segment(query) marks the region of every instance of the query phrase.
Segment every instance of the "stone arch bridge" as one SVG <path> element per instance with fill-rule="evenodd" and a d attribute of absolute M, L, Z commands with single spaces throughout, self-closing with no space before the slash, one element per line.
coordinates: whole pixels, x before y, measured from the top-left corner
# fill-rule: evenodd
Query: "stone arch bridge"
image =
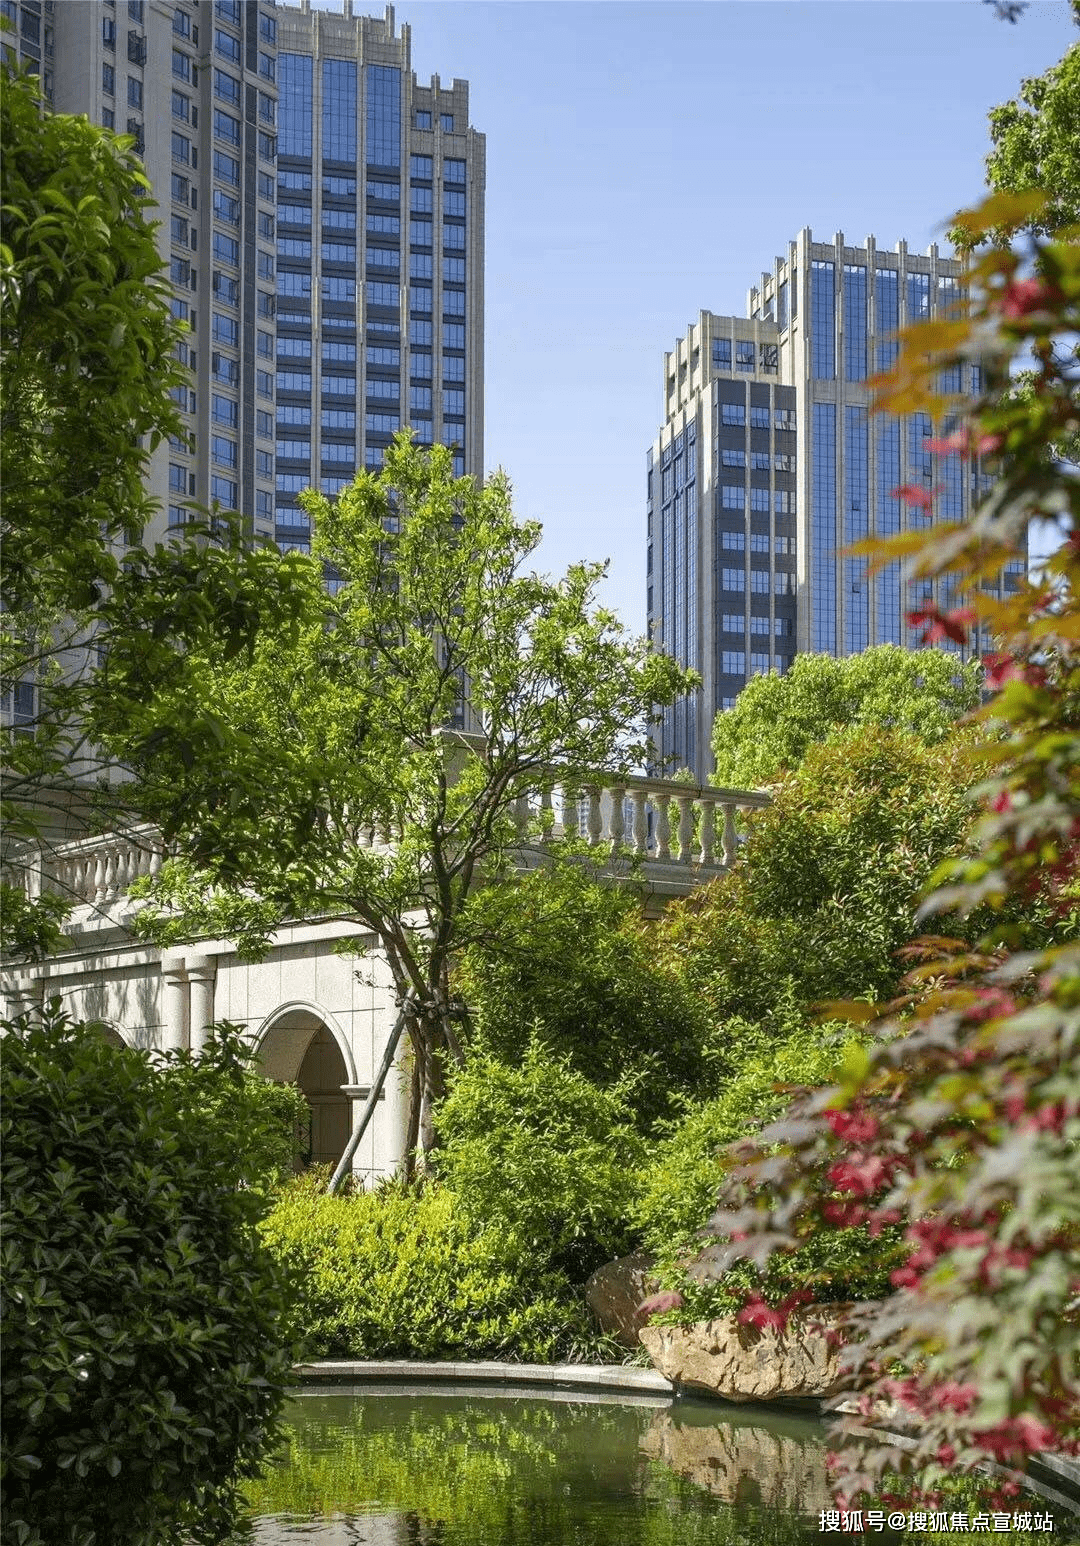
<path fill-rule="evenodd" d="M 266 958 L 257 964 L 240 960 L 231 941 L 217 938 L 162 951 L 135 938 L 132 927 L 138 905 L 128 894 L 135 878 L 156 872 L 163 858 L 159 839 L 146 827 L 127 834 L 93 837 L 36 853 L 22 868 L 31 895 L 45 888 L 69 896 L 74 906 L 65 927 L 70 947 L 36 966 L 5 970 L 3 984 L 8 1014 L 17 1014 L 58 996 L 74 1018 L 103 1020 L 130 1046 L 198 1050 L 212 1021 L 227 1019 L 243 1026 L 266 1077 L 298 1083 L 311 1110 L 306 1155 L 312 1162 L 335 1163 L 341 1157 L 355 1117 L 367 1098 L 396 1014 L 390 974 L 373 935 L 365 938 L 349 917 L 323 916 L 279 928 Z M 764 793 L 696 787 L 674 781 L 633 777 L 575 793 L 553 792 L 550 829 L 555 840 L 575 830 L 588 847 L 590 860 L 614 885 L 634 878 L 653 911 L 725 872 L 737 858 L 736 812 L 768 803 Z M 403 1042 L 352 1167 L 365 1185 L 394 1172 L 403 1157 L 411 1080 L 407 1042 Z M 526 869 L 544 862 L 543 848 L 523 838 L 531 811 L 522 804 L 520 867 Z M 356 953 L 340 953 L 344 940 L 356 941 Z"/>

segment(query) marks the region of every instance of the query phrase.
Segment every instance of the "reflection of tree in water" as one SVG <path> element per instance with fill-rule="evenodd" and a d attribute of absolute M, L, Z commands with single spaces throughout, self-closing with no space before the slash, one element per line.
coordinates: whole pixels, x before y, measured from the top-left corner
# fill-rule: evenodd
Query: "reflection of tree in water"
<path fill-rule="evenodd" d="M 437 1395 L 383 1395 L 307 1397 L 293 1409 L 286 1450 L 275 1469 L 248 1489 L 253 1515 L 291 1518 L 310 1541 L 313 1520 L 325 1520 L 336 1541 L 352 1541 L 342 1528 L 347 1522 L 364 1533 L 389 1527 L 400 1546 L 790 1546 L 816 1539 L 817 1509 L 825 1505 L 823 1432 L 806 1420 L 784 1418 L 709 1422 L 698 1406 L 680 1406 L 669 1412 L 647 1407 Z M 257 1528 L 260 1546 L 289 1541 L 266 1523 Z"/>

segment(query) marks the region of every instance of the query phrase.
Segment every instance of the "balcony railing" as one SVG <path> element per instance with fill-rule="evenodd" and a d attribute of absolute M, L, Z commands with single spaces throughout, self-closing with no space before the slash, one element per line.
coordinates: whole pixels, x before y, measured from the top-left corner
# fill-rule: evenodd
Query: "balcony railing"
<path fill-rule="evenodd" d="M 523 868 L 570 839 L 614 875 L 639 868 L 647 875 L 663 872 L 663 879 L 680 892 L 725 872 L 735 863 L 738 848 L 737 813 L 765 807 L 771 799 L 765 792 L 694 786 L 671 780 L 634 776 L 618 779 L 602 776 L 581 783 L 557 782 L 537 794 L 520 797 L 513 808 Z M 158 874 L 165 854 L 160 834 L 148 825 L 124 832 L 91 837 L 45 850 L 27 850 L 12 856 L 11 875 L 20 875 L 28 895 L 37 896 L 43 888 L 68 897 L 73 905 L 107 909 L 125 896 L 137 878 Z M 362 845 L 379 848 L 393 841 L 391 834 L 370 826 L 360 831 Z"/>

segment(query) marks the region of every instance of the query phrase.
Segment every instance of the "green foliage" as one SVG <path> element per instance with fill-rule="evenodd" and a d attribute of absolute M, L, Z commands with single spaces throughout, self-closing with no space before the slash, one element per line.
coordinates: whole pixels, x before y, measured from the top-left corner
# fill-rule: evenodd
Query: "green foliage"
<path fill-rule="evenodd" d="M 740 867 L 711 886 L 669 908 L 656 929 L 656 950 L 682 972 L 688 988 L 702 998 L 715 1025 L 738 1015 L 761 1025 L 772 1039 L 784 1034 L 784 1004 L 805 1005 L 838 997 L 885 996 L 896 990 L 902 968 L 894 953 L 915 934 L 918 892 L 941 860 L 958 849 L 973 816 L 967 789 L 976 776 L 963 759 L 964 735 L 932 746 L 906 731 L 867 726 L 810 748 L 798 769 L 776 787 L 772 804 L 753 815 Z"/>
<path fill-rule="evenodd" d="M 761 1049 L 738 1039 L 746 1059 L 715 1098 L 691 1106 L 654 1150 L 633 1209 L 633 1220 L 646 1250 L 665 1268 L 674 1267 L 688 1255 L 715 1208 L 716 1197 L 726 1166 L 724 1148 L 754 1133 L 787 1108 L 792 1087 L 823 1085 L 834 1075 L 852 1032 L 837 1022 L 793 1027 L 784 1043 Z"/>
<path fill-rule="evenodd" d="M 606 1087 L 625 1081 L 632 1086 L 633 1118 L 644 1126 L 668 1112 L 678 1092 L 698 1089 L 705 1074 L 703 1051 L 709 1033 L 699 1002 L 675 973 L 656 960 L 638 900 L 626 890 L 599 883 L 577 868 L 539 869 L 510 884 L 487 888 L 470 899 L 468 921 L 471 938 L 454 971 L 454 985 L 471 1010 L 470 1044 L 509 1065 L 522 1059 L 532 1036 L 595 1083 Z"/>
<path fill-rule="evenodd" d="M 290 1351 L 281 1332 L 285 1299 L 280 1275 L 256 1230 L 264 1204 L 245 1154 L 258 1108 L 226 1036 L 199 1061 L 174 1070 L 155 1066 L 147 1054 L 106 1044 L 100 1027 L 68 1023 L 55 1005 L 40 1022 L 7 1022 L 2 1071 L 4 1345 L 3 1462 L 6 1479 L 6 1536 L 24 1546 L 81 1546 L 120 1539 L 131 1546 L 217 1540 L 234 1515 L 236 1481 L 255 1472 L 276 1431 L 276 1418 L 289 1379 Z M 264 1144 L 259 1163 L 272 1159 Z"/>
<path fill-rule="evenodd" d="M 717 715 L 711 743 L 716 763 L 715 784 L 747 789 L 771 783 L 784 771 L 795 770 L 810 747 L 856 728 L 882 727 L 902 732 L 933 745 L 949 738 L 959 717 L 977 706 L 979 699 L 979 668 L 975 661 L 962 665 L 955 655 L 934 649 L 915 651 L 884 643 L 843 659 L 800 652 L 785 675 L 771 673 L 754 678 L 740 693 L 733 708 Z"/>
<path fill-rule="evenodd" d="M 1038 188 L 1049 194 L 1049 201 L 1031 227 L 1044 235 L 1080 223 L 1080 44 L 1073 44 L 1059 61 L 1040 76 L 1023 80 L 1017 98 L 990 110 L 989 120 L 993 149 L 986 159 L 987 185 L 997 192 L 1018 192 Z"/>
<path fill-rule="evenodd" d="M 600 1089 L 534 1038 L 514 1065 L 480 1053 L 456 1077 L 436 1116 L 442 1146 L 437 1152 L 438 1171 L 460 1200 L 461 1211 L 475 1226 L 493 1228 L 522 1261 L 564 1272 L 574 1282 L 582 1283 L 592 1269 L 628 1248 L 627 1214 L 645 1147 L 634 1131 L 625 1089 Z"/>
<path fill-rule="evenodd" d="M 573 1354 L 595 1339 L 585 1311 L 561 1275 L 529 1266 L 497 1229 L 479 1228 L 449 1187 L 430 1181 L 419 1190 L 389 1183 L 373 1193 L 328 1197 L 323 1179 L 313 1173 L 283 1191 L 261 1227 L 266 1246 L 295 1283 L 295 1326 L 309 1357 L 493 1357 L 544 1362 Z"/>
<path fill-rule="evenodd" d="M 575 565 L 557 582 L 527 571 L 541 529 L 514 519 L 506 477 L 454 479 L 448 450 L 416 450 L 402 434 L 377 478 L 363 472 L 334 502 L 312 492 L 304 497 L 315 528 L 314 557 L 296 562 L 307 583 L 300 615 L 265 625 L 245 659 L 224 660 L 211 631 L 149 663 L 143 654 L 144 620 L 132 607 L 124 639 L 126 588 L 119 587 L 109 668 L 110 705 L 102 737 L 137 772 L 142 809 L 177 840 L 221 916 L 234 901 L 249 944 L 276 919 L 334 911 L 378 936 L 400 996 L 410 995 L 409 1032 L 420 1073 L 426 1148 L 446 1057 L 456 1062 L 461 1052 L 449 1007 L 449 962 L 465 942 L 464 907 L 475 884 L 503 873 L 520 838 L 514 818 L 518 801 L 577 773 L 631 770 L 645 753 L 650 715 L 690 684 L 694 676 L 632 637 L 595 601 L 603 565 Z M 179 917 L 197 935 L 207 913 L 167 872 L 161 882 L 161 902 L 187 904 Z M 477 737 L 447 730 L 462 714 L 465 683 Z M 176 757 L 176 726 L 198 755 Z M 332 596 L 322 583 L 326 563 L 342 580 Z"/>
<path fill-rule="evenodd" d="M 167 393 L 182 377 L 171 355 L 177 335 L 149 215 L 153 203 L 146 177 L 131 147 L 83 118 L 42 112 L 37 77 L 6 74 L 0 106 L 0 133 L 5 149 L 0 180 L 0 292 L 5 316 L 0 375 L 0 459 L 4 496 L 4 600 L 17 611 L 29 601 L 78 610 L 95 602 L 118 568 L 108 542 L 114 536 L 137 542 L 151 508 L 142 484 L 150 453 L 165 434 L 180 432 L 179 420 Z"/>

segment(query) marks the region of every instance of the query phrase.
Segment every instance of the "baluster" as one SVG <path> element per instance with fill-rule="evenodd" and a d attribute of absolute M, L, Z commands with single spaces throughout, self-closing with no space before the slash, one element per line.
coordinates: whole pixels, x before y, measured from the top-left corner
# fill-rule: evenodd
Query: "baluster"
<path fill-rule="evenodd" d="M 693 816 L 693 797 L 689 795 L 678 795 L 677 800 L 679 811 L 678 834 L 678 859 L 680 863 L 688 865 L 692 862 Z"/>
<path fill-rule="evenodd" d="M 99 850 L 96 858 L 90 861 L 93 865 L 92 895 L 87 899 L 97 904 L 104 899 L 106 874 L 106 856 L 104 852 Z"/>
<path fill-rule="evenodd" d="M 655 800 L 654 805 L 656 816 L 656 859 L 661 862 L 670 862 L 671 857 L 670 848 L 670 816 L 669 801 L 666 796 L 661 796 Z"/>
<path fill-rule="evenodd" d="M 700 854 L 700 861 L 702 865 L 712 866 L 715 837 L 714 823 L 715 801 L 704 795 L 699 801 L 699 807 L 701 811 Z"/>
<path fill-rule="evenodd" d="M 137 853 L 130 841 L 124 843 L 120 851 L 117 881 L 119 895 L 123 896 L 127 894 L 137 869 Z"/>
<path fill-rule="evenodd" d="M 735 814 L 736 808 L 734 803 L 725 801 L 722 805 L 724 816 L 723 843 L 723 863 L 725 868 L 731 868 L 735 861 L 737 850 L 737 843 L 735 823 Z"/>
<path fill-rule="evenodd" d="M 541 841 L 548 841 L 554 833 L 555 822 L 553 802 L 553 794 L 551 786 L 545 784 L 541 791 L 539 812 Z"/>
<path fill-rule="evenodd" d="M 563 836 L 576 838 L 581 835 L 580 814 L 577 791 L 574 785 L 570 783 L 563 783 Z"/>
<path fill-rule="evenodd" d="M 633 850 L 636 856 L 644 857 L 647 851 L 648 829 L 648 822 L 646 806 L 647 790 L 635 786 L 631 795 L 633 811 L 632 825 L 633 841 Z"/>
<path fill-rule="evenodd" d="M 599 846 L 602 833 L 601 791 L 595 787 L 591 787 L 586 791 L 588 800 L 587 817 L 587 824 L 588 844 L 591 849 Z"/>
<path fill-rule="evenodd" d="M 115 898 L 117 890 L 116 878 L 117 872 L 118 849 L 116 843 L 109 843 L 105 849 L 105 865 L 103 895 L 103 899 L 106 904 L 111 903 Z"/>
<path fill-rule="evenodd" d="M 160 872 L 163 860 L 161 850 L 156 846 L 150 850 L 146 872 L 152 877 L 156 877 Z"/>
<path fill-rule="evenodd" d="M 530 811 L 528 794 L 521 794 L 515 799 L 513 808 L 515 826 L 518 838 L 523 841 L 527 837 Z"/>
<path fill-rule="evenodd" d="M 618 858 L 622 849 L 624 840 L 625 819 L 623 805 L 626 792 L 624 785 L 612 785 L 609 791 L 611 802 L 610 827 L 611 852 L 613 858 Z"/>

